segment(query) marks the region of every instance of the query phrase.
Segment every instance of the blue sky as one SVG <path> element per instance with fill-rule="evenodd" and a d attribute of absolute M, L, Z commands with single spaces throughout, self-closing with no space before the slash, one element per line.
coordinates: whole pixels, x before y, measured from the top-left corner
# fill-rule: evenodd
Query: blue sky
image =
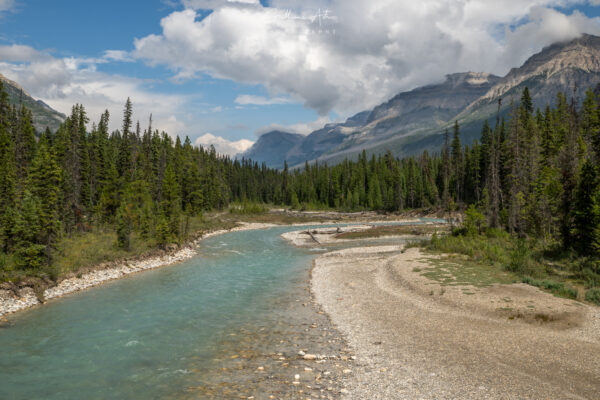
<path fill-rule="evenodd" d="M 68 112 L 72 103 L 84 103 L 93 122 L 105 107 L 111 111 L 113 129 L 118 128 L 121 109 L 128 95 L 132 98 L 137 117 L 144 124 L 152 112 L 156 125 L 172 134 L 187 135 L 199 144 L 215 144 L 218 150 L 232 154 L 245 149 L 262 133 L 275 128 L 304 133 L 376 105 L 401 91 L 442 80 L 446 73 L 474 70 L 503 74 L 543 47 L 557 40 L 568 40 L 583 32 L 600 34 L 598 0 L 508 0 L 504 2 L 435 0 L 384 2 L 369 0 L 272 0 L 268 3 L 254 0 L 210 0 L 82 1 L 0 0 L 0 72 L 24 86 L 31 94 L 63 112 Z"/>

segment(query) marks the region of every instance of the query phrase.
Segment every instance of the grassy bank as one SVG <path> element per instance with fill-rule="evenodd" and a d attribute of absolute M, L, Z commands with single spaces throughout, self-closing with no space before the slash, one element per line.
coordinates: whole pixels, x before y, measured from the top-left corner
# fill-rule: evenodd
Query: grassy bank
<path fill-rule="evenodd" d="M 336 235 L 336 238 L 341 239 L 358 239 L 377 238 L 389 236 L 409 235 L 420 236 L 430 234 L 446 230 L 443 227 L 435 225 L 399 225 L 389 226 L 383 225 L 385 226 L 375 226 L 369 229 L 355 232 L 344 232 Z"/>
<path fill-rule="evenodd" d="M 561 297 L 588 301 L 600 305 L 600 269 L 597 261 L 577 257 L 572 253 L 557 252 L 558 244 L 531 239 L 519 239 L 502 230 L 488 229 L 481 233 L 467 233 L 462 230 L 457 230 L 451 234 L 442 236 L 434 234 L 431 240 L 414 246 L 422 246 L 431 253 L 444 255 L 439 264 L 439 271 L 430 273 L 432 279 L 445 283 L 459 281 L 476 285 L 483 284 L 521 282 L 535 286 Z"/>
<path fill-rule="evenodd" d="M 161 249 L 155 238 L 143 238 L 137 233 L 132 233 L 130 237 L 130 245 L 128 251 L 117 245 L 117 234 L 115 230 L 108 227 L 95 227 L 88 231 L 75 233 L 60 239 L 52 255 L 53 260 L 51 265 L 43 268 L 18 268 L 12 256 L 0 253 L 0 282 L 10 282 L 14 283 L 44 281 L 56 281 L 68 275 L 81 273 L 103 263 L 148 255 Z M 181 244 L 204 233 L 219 230 L 235 228 L 240 222 L 255 223 L 267 223 L 284 225 L 298 223 L 316 223 L 337 218 L 335 216 L 327 218 L 307 214 L 292 214 L 282 211 L 273 213 L 267 206 L 250 203 L 234 204 L 226 211 L 218 211 L 206 213 L 202 216 L 181 219 L 181 235 L 176 244 Z"/>

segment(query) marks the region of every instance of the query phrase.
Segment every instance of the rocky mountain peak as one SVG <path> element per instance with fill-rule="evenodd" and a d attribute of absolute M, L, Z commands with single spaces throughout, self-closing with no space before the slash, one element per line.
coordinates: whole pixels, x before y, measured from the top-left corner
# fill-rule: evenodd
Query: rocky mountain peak
<path fill-rule="evenodd" d="M 503 95 L 508 91 L 526 81 L 536 77 L 547 81 L 559 74 L 566 74 L 578 71 L 585 73 L 600 73 L 600 37 L 585 34 L 580 37 L 566 42 L 556 43 L 543 49 L 538 53 L 532 56 L 519 68 L 513 68 L 501 82 L 495 86 L 484 96 L 484 100 L 494 99 Z M 559 80 L 566 81 L 567 77 L 563 77 Z"/>
<path fill-rule="evenodd" d="M 1 81 L 6 85 L 7 85 L 11 86 L 17 90 L 22 91 L 24 96 L 25 95 L 31 97 L 27 91 L 23 88 L 16 82 L 12 80 L 9 79 L 2 74 L 0 72 L 0 81 Z"/>
<path fill-rule="evenodd" d="M 54 132 L 66 118 L 65 115 L 53 109 L 42 101 L 34 98 L 24 89 L 17 83 L 0 74 L 0 80 L 3 84 L 4 88 L 8 95 L 8 99 L 10 104 L 18 105 L 23 104 L 32 111 L 34 129 L 39 133 L 43 132 L 48 127 Z"/>

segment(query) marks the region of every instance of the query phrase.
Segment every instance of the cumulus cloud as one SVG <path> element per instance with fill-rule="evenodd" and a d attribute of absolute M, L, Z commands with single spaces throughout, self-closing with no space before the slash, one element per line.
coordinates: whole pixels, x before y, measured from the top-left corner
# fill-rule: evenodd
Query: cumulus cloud
<path fill-rule="evenodd" d="M 73 104 L 79 103 L 84 105 L 92 121 L 97 121 L 104 110 L 108 109 L 111 115 L 111 129 L 119 129 L 124 103 L 129 96 L 134 104 L 134 119 L 139 119 L 144 123 L 153 114 L 155 128 L 165 131 L 172 135 L 182 134 L 186 133 L 186 125 L 177 117 L 188 100 L 186 96 L 157 93 L 145 87 L 145 83 L 141 80 L 125 76 L 104 73 L 96 71 L 95 64 L 106 62 L 106 56 L 98 59 L 88 58 L 57 58 L 47 53 L 38 51 L 28 46 L 12 45 L 14 46 L 0 46 L 0 73 L 17 82 L 33 96 L 42 100 L 58 111 L 69 114 Z M 112 52 L 111 57 L 116 55 Z"/>
<path fill-rule="evenodd" d="M 8 45 L 0 46 L 0 61 L 10 62 L 21 61 L 31 61 L 50 58 L 45 54 L 29 46 L 13 44 L 14 45 Z"/>
<path fill-rule="evenodd" d="M 14 0 L 0 0 L 0 12 L 11 11 L 15 9 L 16 3 Z"/>
<path fill-rule="evenodd" d="M 286 104 L 291 102 L 291 100 L 287 98 L 282 97 L 268 98 L 261 96 L 242 94 L 244 95 L 238 95 L 236 99 L 235 98 L 235 103 L 241 105 L 267 105 Z"/>
<path fill-rule="evenodd" d="M 292 133 L 295 133 L 303 135 L 307 135 L 314 131 L 319 129 L 329 123 L 338 122 L 330 119 L 329 116 L 322 116 L 313 121 L 305 122 L 294 124 L 287 125 L 279 124 L 270 124 L 266 126 L 260 128 L 255 131 L 255 136 L 260 136 L 266 133 L 276 130 Z"/>
<path fill-rule="evenodd" d="M 436 81 L 448 73 L 471 70 L 484 71 L 503 75 L 512 67 L 518 66 L 530 55 L 557 40 L 571 39 L 583 32 L 600 34 L 599 19 L 591 19 L 578 12 L 566 15 L 548 7 L 584 4 L 585 0 L 508 0 L 500 2 L 485 0 L 380 0 L 273 0 L 267 8 L 255 1 L 249 6 L 241 6 L 239 2 L 208 0 L 184 0 L 185 10 L 172 13 L 161 21 L 162 33 L 136 39 L 133 56 L 145 60 L 151 65 L 162 64 L 172 68 L 179 79 L 193 78 L 199 72 L 244 83 L 264 85 L 275 98 L 283 95 L 302 100 L 306 106 L 324 115 L 333 109 L 344 116 L 368 108 L 399 92 Z M 213 8 L 213 13 L 201 19 L 195 9 Z"/>
<path fill-rule="evenodd" d="M 228 155 L 232 157 L 245 151 L 251 147 L 255 143 L 247 139 L 243 139 L 236 141 L 231 141 L 219 136 L 216 136 L 210 133 L 206 133 L 195 140 L 195 145 L 206 147 L 214 146 L 216 153 Z"/>

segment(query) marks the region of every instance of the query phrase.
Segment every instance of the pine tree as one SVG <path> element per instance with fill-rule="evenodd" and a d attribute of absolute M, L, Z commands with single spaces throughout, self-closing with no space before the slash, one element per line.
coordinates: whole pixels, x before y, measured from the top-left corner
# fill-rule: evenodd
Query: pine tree
<path fill-rule="evenodd" d="M 180 220 L 181 206 L 180 189 L 173 169 L 170 164 L 165 171 L 165 175 L 163 180 L 161 194 L 162 192 L 162 211 L 167 221 L 172 238 L 176 239 L 179 235 L 180 231 Z"/>
<path fill-rule="evenodd" d="M 442 200 L 444 209 L 447 210 L 449 209 L 450 201 L 450 172 L 451 174 L 450 159 L 449 132 L 446 128 L 444 136 L 444 146 L 442 150 Z"/>
<path fill-rule="evenodd" d="M 580 179 L 576 194 L 573 212 L 574 229 L 573 236 L 573 242 L 581 254 L 585 254 L 590 255 L 594 253 L 593 244 L 597 241 L 596 234 L 600 226 L 600 214 L 597 214 L 597 204 L 595 204 L 600 188 L 596 167 L 588 158 L 583 165 Z"/>
<path fill-rule="evenodd" d="M 51 153 L 46 140 L 41 140 L 36 156 L 33 161 L 28 175 L 27 186 L 33 195 L 39 199 L 39 211 L 38 215 L 40 228 L 39 233 L 39 243 L 46 246 L 45 253 L 48 260 L 51 260 L 51 253 L 57 239 L 60 235 L 61 229 L 61 225 L 59 217 L 60 201 L 61 173 L 60 167 Z"/>
<path fill-rule="evenodd" d="M 455 197 L 458 203 L 462 198 L 463 175 L 464 173 L 462 150 L 460 139 L 460 131 L 458 121 L 455 121 L 453 133 L 451 162 L 452 166 L 452 170 L 454 185 Z"/>
<path fill-rule="evenodd" d="M 125 250 L 130 250 L 130 236 L 132 231 L 133 217 L 133 205 L 131 202 L 131 196 L 129 194 L 122 196 L 121 203 L 117 211 L 116 218 L 117 246 Z"/>
<path fill-rule="evenodd" d="M 46 264 L 46 260 L 45 254 L 46 246 L 39 243 L 39 237 L 41 229 L 39 222 L 40 210 L 40 203 L 37 197 L 26 190 L 23 195 L 20 208 L 19 208 L 14 226 L 12 230 L 13 239 L 15 244 L 16 265 L 22 269 L 39 269 Z"/>
<path fill-rule="evenodd" d="M 130 99 L 128 97 L 124 110 L 123 124 L 122 128 L 117 168 L 119 175 L 125 179 L 129 181 L 130 177 L 132 163 L 131 156 L 132 155 L 130 134 L 132 123 L 132 104 Z"/>
<path fill-rule="evenodd" d="M 534 110 L 533 108 L 533 104 L 528 87 L 525 87 L 522 94 L 521 101 L 521 105 L 527 114 L 532 114 Z"/>
<path fill-rule="evenodd" d="M 9 247 L 10 237 L 10 232 L 12 228 L 15 203 L 16 189 L 17 182 L 16 179 L 16 167 L 14 159 L 14 148 L 13 143 L 3 123 L 0 122 L 0 245 L 5 251 Z M 0 96 L 3 92 L 0 89 Z"/>

